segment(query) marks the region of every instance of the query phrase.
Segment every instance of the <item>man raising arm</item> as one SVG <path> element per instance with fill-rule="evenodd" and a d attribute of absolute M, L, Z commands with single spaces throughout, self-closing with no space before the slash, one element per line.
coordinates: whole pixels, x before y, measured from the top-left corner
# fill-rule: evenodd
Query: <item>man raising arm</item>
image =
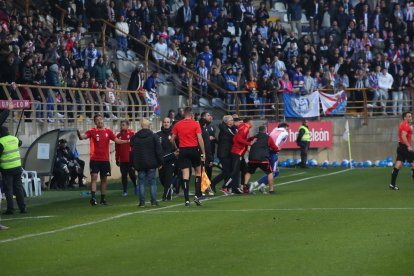
<path fill-rule="evenodd" d="M 114 141 L 117 144 L 126 144 L 130 141 L 118 139 L 110 129 L 104 127 L 103 119 L 102 115 L 97 114 L 94 117 L 95 128 L 89 129 L 85 134 L 81 134 L 79 130 L 77 131 L 79 140 L 90 139 L 90 160 L 91 182 L 91 195 L 90 204 L 93 206 L 97 205 L 96 196 L 96 185 L 98 177 L 98 173 L 100 174 L 101 184 L 101 197 L 100 204 L 107 205 L 106 196 L 107 177 L 111 175 L 110 161 L 109 154 L 110 140 Z"/>

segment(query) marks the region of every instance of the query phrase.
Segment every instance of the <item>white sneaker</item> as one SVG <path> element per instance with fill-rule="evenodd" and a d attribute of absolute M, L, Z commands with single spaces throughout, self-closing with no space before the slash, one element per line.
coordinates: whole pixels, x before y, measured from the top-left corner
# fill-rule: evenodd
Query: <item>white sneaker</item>
<path fill-rule="evenodd" d="M 0 230 L 5 230 L 10 229 L 8 227 L 0 224 Z"/>
<path fill-rule="evenodd" d="M 57 113 L 57 117 L 60 118 L 64 118 L 64 115 L 60 113 Z"/>
<path fill-rule="evenodd" d="M 258 186 L 258 190 L 263 194 L 267 194 L 266 187 L 266 185 L 265 184 L 261 184 Z"/>
<path fill-rule="evenodd" d="M 39 123 L 41 123 L 45 122 L 41 119 L 39 118 L 35 120 Z"/>
<path fill-rule="evenodd" d="M 207 192 L 208 190 L 208 195 L 210 196 L 214 196 L 215 195 L 212 189 L 210 188 L 212 187 L 208 187 Z"/>
<path fill-rule="evenodd" d="M 46 120 L 50 123 L 54 123 L 54 119 L 53 118 L 49 118 Z"/>
<path fill-rule="evenodd" d="M 255 182 L 251 182 L 249 186 L 249 193 L 253 193 L 253 190 L 258 186 L 258 182 L 256 180 Z"/>
<path fill-rule="evenodd" d="M 112 115 L 112 119 L 114 120 L 118 120 L 118 117 L 113 114 Z"/>

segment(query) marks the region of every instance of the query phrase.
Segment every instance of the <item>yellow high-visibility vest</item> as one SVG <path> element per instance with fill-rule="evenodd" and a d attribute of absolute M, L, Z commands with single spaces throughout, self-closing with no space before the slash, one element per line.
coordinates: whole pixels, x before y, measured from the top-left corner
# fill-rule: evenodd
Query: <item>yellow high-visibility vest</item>
<path fill-rule="evenodd" d="M 0 169 L 6 170 L 21 167 L 21 159 L 19 149 L 19 140 L 16 136 L 8 135 L 0 138 L 0 143 L 3 147 L 3 151 L 0 157 Z"/>
<path fill-rule="evenodd" d="M 308 142 L 310 142 L 310 133 L 308 128 L 303 125 L 301 126 L 300 127 L 298 131 L 301 131 L 299 130 L 304 129 L 305 132 L 301 139 L 301 141 Z"/>

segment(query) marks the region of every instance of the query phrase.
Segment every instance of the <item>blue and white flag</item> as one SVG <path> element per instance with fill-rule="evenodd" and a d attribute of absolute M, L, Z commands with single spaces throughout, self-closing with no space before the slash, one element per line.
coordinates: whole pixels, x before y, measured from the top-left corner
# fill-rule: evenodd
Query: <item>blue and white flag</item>
<path fill-rule="evenodd" d="M 301 96 L 295 93 L 284 93 L 284 117 L 299 118 L 319 117 L 319 92 L 316 91 L 308 95 Z"/>
<path fill-rule="evenodd" d="M 158 101 L 158 97 L 155 91 L 151 91 L 151 92 L 146 91 L 145 93 L 146 95 L 147 105 L 152 107 L 153 109 L 153 113 L 156 115 L 160 115 L 160 106 Z"/>
<path fill-rule="evenodd" d="M 320 93 L 320 99 L 324 115 L 340 115 L 345 114 L 346 110 L 347 102 L 347 94 L 345 91 L 341 91 L 337 93 L 332 95 L 333 94 L 328 94 L 321 92 Z"/>

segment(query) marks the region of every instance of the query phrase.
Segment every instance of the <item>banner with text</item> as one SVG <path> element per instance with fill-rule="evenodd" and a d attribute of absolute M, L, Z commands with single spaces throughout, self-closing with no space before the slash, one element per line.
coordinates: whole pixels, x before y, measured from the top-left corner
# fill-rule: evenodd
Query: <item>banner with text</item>
<path fill-rule="evenodd" d="M 295 93 L 284 93 L 284 116 L 290 118 L 302 118 L 319 117 L 319 93 L 320 92 L 316 91 L 308 95 L 302 96 Z"/>
<path fill-rule="evenodd" d="M 332 121 L 312 121 L 308 123 L 311 139 L 310 148 L 328 148 L 332 147 L 332 141 L 333 137 L 332 128 Z M 289 126 L 288 131 L 288 139 L 282 148 L 291 149 L 295 149 L 299 148 L 296 143 L 296 139 L 298 134 L 298 130 L 301 125 L 301 122 L 288 122 Z M 278 123 L 268 123 L 267 127 L 269 134 L 273 129 L 277 127 Z"/>
<path fill-rule="evenodd" d="M 30 108 L 30 101 L 28 100 L 0 100 L 0 109 L 23 109 Z"/>

